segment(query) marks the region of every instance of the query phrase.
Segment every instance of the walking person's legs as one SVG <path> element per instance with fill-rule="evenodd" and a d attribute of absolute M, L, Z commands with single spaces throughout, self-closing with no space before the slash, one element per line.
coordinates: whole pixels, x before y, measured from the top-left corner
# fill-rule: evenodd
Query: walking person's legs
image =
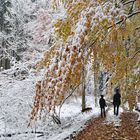
<path fill-rule="evenodd" d="M 116 105 L 114 105 L 114 115 L 116 115 Z"/>
<path fill-rule="evenodd" d="M 104 117 L 106 117 L 105 107 L 104 109 L 103 107 L 104 113 Z"/>
<path fill-rule="evenodd" d="M 101 107 L 101 117 L 103 117 L 103 109 Z"/>
<path fill-rule="evenodd" d="M 116 115 L 118 116 L 119 112 L 119 105 L 117 105 L 117 111 Z"/>

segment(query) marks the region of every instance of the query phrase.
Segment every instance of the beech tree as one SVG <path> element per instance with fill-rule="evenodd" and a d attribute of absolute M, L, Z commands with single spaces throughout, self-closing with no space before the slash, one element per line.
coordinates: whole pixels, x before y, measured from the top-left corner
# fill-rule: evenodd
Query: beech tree
<path fill-rule="evenodd" d="M 51 35 L 53 39 L 53 43 L 49 50 L 45 52 L 44 57 L 40 63 L 39 62 L 39 67 L 44 67 L 46 71 L 42 80 L 37 82 L 36 87 L 36 93 L 33 108 L 31 114 L 31 120 L 37 119 L 39 115 L 43 110 L 49 114 L 55 113 L 55 107 L 62 104 L 65 99 L 81 84 L 83 83 L 83 87 L 85 87 L 84 83 L 85 81 L 85 69 L 88 64 L 89 59 L 93 65 L 94 85 L 95 89 L 94 93 L 97 97 L 97 92 L 99 85 L 99 77 L 101 71 L 105 71 L 110 74 L 108 89 L 111 91 L 115 86 L 119 85 L 123 92 L 124 103 L 127 98 L 129 93 L 128 87 L 130 87 L 132 91 L 138 92 L 140 85 L 140 72 L 139 68 L 140 64 L 139 45 L 139 27 L 140 23 L 139 18 L 140 14 L 139 4 L 140 6 L 140 0 L 124 1 L 117 1 L 112 0 L 108 1 L 98 0 L 97 1 L 91 0 L 79 0 L 75 1 L 71 0 L 59 0 L 57 1 L 53 1 L 53 10 L 56 11 L 60 8 L 64 7 L 63 12 L 65 15 L 64 17 L 56 18 L 53 22 L 49 22 L 46 26 L 51 25 L 53 31 Z M 85 102 L 85 94 L 83 91 L 83 103 Z M 42 30 L 42 32 L 46 33 L 46 30 Z M 83 104 L 83 110 L 86 106 Z M 45 14 L 48 15 L 47 11 Z M 107 94 L 110 96 L 112 94 Z"/>

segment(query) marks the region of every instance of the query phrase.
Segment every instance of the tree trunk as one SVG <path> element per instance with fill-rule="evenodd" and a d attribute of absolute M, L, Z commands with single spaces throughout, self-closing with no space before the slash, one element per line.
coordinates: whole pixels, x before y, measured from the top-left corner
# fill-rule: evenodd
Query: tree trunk
<path fill-rule="evenodd" d="M 93 66 L 94 74 L 94 91 L 95 105 L 97 108 L 98 104 L 98 97 L 97 99 L 98 93 L 98 76 L 99 70 L 99 66 L 97 58 L 97 55 L 95 51 L 94 54 L 94 62 Z"/>
<path fill-rule="evenodd" d="M 85 90 L 85 86 L 86 88 L 85 83 L 85 69 L 83 69 L 83 76 L 82 74 L 83 78 L 82 76 L 83 81 L 82 86 L 82 109 L 83 111 L 86 107 L 85 94 L 86 96 Z"/>
<path fill-rule="evenodd" d="M 96 108 L 98 105 L 97 90 L 98 90 L 97 87 L 96 72 L 94 72 L 94 91 L 95 103 Z"/>
<path fill-rule="evenodd" d="M 83 82 L 83 86 L 82 89 L 83 87 L 82 96 L 82 109 L 83 111 L 86 107 L 85 94 L 85 84 Z"/>

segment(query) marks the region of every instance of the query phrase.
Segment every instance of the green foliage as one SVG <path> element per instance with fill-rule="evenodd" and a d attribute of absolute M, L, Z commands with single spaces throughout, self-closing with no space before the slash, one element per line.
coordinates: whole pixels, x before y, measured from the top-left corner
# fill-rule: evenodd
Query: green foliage
<path fill-rule="evenodd" d="M 66 19 L 60 20 L 59 19 L 55 25 L 56 30 L 55 30 L 58 37 L 63 39 L 65 43 L 67 41 L 68 37 L 74 35 L 74 31 L 71 29 L 75 27 L 72 26 L 75 26 L 78 21 L 80 15 L 82 10 L 85 8 L 86 8 L 87 4 L 88 3 L 83 1 L 85 0 L 83 0 L 77 3 L 70 3 L 69 1 L 69 4 L 67 8 L 67 14 L 68 14 Z"/>
<path fill-rule="evenodd" d="M 56 30 L 56 32 L 59 38 L 62 38 L 66 43 L 68 36 L 69 36 L 73 34 L 73 32 L 71 30 L 71 23 L 70 19 L 68 19 L 64 21 L 60 20 L 55 24 Z"/>

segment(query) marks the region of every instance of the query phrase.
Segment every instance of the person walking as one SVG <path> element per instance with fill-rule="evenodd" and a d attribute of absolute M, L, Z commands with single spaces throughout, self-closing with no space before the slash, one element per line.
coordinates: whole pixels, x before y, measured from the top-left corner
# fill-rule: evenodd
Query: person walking
<path fill-rule="evenodd" d="M 99 101 L 99 103 L 101 110 L 101 117 L 104 117 L 102 116 L 106 117 L 105 107 L 107 106 L 106 103 L 106 102 L 103 95 L 101 95 L 101 97 Z"/>
<path fill-rule="evenodd" d="M 118 116 L 119 112 L 119 107 L 121 103 L 121 99 L 120 90 L 119 88 L 116 88 L 116 91 L 114 92 L 116 92 L 113 97 L 114 113 L 114 115 Z"/>

